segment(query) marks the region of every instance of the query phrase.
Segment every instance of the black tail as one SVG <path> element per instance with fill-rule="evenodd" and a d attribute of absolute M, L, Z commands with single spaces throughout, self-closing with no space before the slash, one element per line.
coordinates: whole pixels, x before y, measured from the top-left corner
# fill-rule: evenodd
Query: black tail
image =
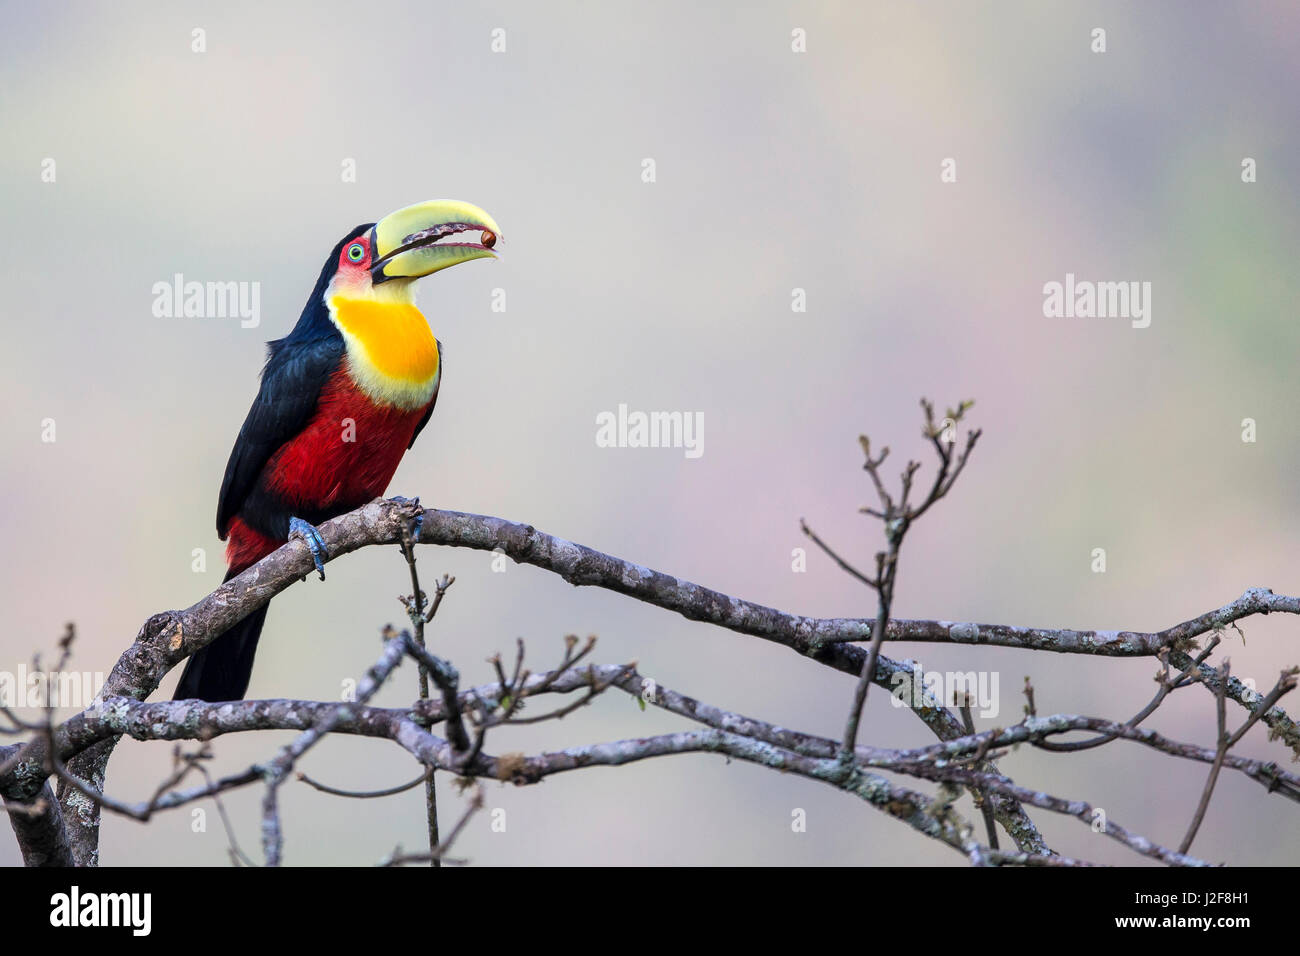
<path fill-rule="evenodd" d="M 195 698 L 212 702 L 242 700 L 250 680 L 256 648 L 269 605 L 263 605 L 190 657 L 186 664 L 173 699 L 178 700 Z"/>

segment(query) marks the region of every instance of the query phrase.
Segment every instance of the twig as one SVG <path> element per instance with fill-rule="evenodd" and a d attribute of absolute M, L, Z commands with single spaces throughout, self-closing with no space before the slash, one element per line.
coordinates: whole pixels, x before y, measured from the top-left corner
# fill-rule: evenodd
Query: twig
<path fill-rule="evenodd" d="M 335 796 L 358 799 L 368 799 L 388 797 L 408 791 L 425 782 L 429 779 L 433 772 L 432 768 L 427 768 L 421 775 L 406 783 L 380 790 L 362 791 L 355 791 L 338 789 L 321 783 L 300 772 L 296 774 L 297 779 L 317 790 Z"/>
<path fill-rule="evenodd" d="M 435 597 L 426 610 L 425 595 L 420 586 L 415 553 L 415 535 L 423 515 L 422 510 L 413 523 L 402 526 L 401 549 L 409 568 L 412 588 L 412 595 L 404 601 L 415 632 L 415 641 L 422 650 L 426 648 L 425 625 L 432 620 L 447 590 L 455 580 L 446 574 L 437 584 Z M 430 768 L 424 778 L 428 845 L 432 854 L 440 843 L 435 772 Z M 417 662 L 420 700 L 429 700 L 429 671 L 423 662 Z M 430 863 L 435 868 L 442 866 L 440 857 L 432 855 Z M 418 508 L 418 499 L 414 503 Z"/>

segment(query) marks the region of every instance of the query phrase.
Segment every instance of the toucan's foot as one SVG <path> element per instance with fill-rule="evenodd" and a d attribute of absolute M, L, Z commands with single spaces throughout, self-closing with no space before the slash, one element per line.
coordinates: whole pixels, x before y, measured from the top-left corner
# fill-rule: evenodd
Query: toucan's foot
<path fill-rule="evenodd" d="M 424 513 L 419 497 L 409 498 L 401 496 L 393 496 L 390 500 L 408 506 L 414 512 L 414 516 L 411 529 L 411 535 L 412 541 L 418 541 L 421 531 Z"/>
<path fill-rule="evenodd" d="M 289 538 L 297 537 L 305 542 L 311 551 L 316 568 L 323 582 L 325 578 L 323 563 L 329 556 L 325 543 L 317 528 L 306 521 L 292 516 L 289 523 Z"/>

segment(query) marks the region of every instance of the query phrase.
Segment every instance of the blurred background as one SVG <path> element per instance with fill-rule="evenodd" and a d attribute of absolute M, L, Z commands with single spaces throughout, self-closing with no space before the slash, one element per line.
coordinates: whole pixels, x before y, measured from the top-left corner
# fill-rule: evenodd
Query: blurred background
<path fill-rule="evenodd" d="M 439 408 L 389 489 L 435 506 L 502 516 L 758 602 L 809 615 L 872 615 L 875 598 L 815 551 L 793 572 L 799 517 L 865 567 L 882 542 L 879 525 L 856 512 L 872 499 L 857 435 L 931 466 L 917 400 L 977 400 L 969 420 L 986 433 L 962 481 L 907 539 L 896 615 L 1060 627 L 1158 630 L 1226 603 L 1250 586 L 1300 590 L 1297 395 L 1300 9 L 1287 3 L 695 4 L 22 4 L 5 0 L 0 45 L 0 272 L 4 339 L 0 670 L 17 672 L 77 622 L 76 670 L 107 672 L 150 613 L 195 603 L 219 583 L 225 566 L 212 523 L 225 460 L 256 389 L 266 341 L 290 330 L 331 247 L 352 226 L 425 198 L 462 198 L 485 207 L 503 227 L 502 261 L 473 263 L 422 280 L 419 303 L 447 351 Z M 476 864 L 956 864 L 963 859 L 849 797 L 809 781 L 706 755 L 558 775 L 535 787 L 486 786 L 504 833 L 480 814 L 455 849 Z M 456 575 L 431 634 L 468 686 L 492 679 L 485 657 L 525 638 L 535 670 L 559 660 L 565 633 L 599 634 L 599 662 L 634 660 L 660 683 L 723 707 L 811 732 L 840 735 L 853 681 L 779 648 L 521 566 L 495 574 L 485 553 L 423 548 L 423 576 Z M 394 547 L 348 556 L 273 602 L 249 696 L 331 699 L 375 659 L 380 626 L 401 621 L 407 570 Z M 1127 827 L 1176 846 L 1196 805 L 1207 769 L 1120 743 L 1072 757 L 1017 750 L 1001 765 L 1024 785 L 1094 802 Z M 1000 710 L 982 729 L 1019 720 L 1023 677 L 1032 674 L 1039 710 L 1127 718 L 1151 698 L 1155 663 L 940 646 L 886 646 L 933 669 L 997 672 Z M 422 793 L 348 802 L 294 784 L 282 793 L 288 863 L 365 864 L 424 843 Z M 1226 772 L 1193 852 L 1210 860 L 1294 865 L 1300 845 L 1293 806 Z M 227 840 L 214 812 L 198 833 L 187 809 L 142 825 L 106 814 L 101 859 L 111 864 L 224 864 Z M 497 733 L 488 749 L 535 751 L 682 728 L 685 722 L 612 694 L 562 722 Z M 705 452 L 596 447 L 595 416 L 618 408 L 703 412 Z M 333 787 L 395 786 L 419 771 L 395 744 L 331 737 L 299 766 Z M 1043 285 L 1078 278 L 1152 283 L 1151 320 L 1043 317 Z M 155 317 L 153 286 L 180 273 L 186 280 L 260 283 L 261 319 Z M 1224 638 L 1234 673 L 1266 690 L 1300 655 L 1296 619 L 1274 614 Z M 143 801 L 170 769 L 170 744 L 123 742 L 110 765 L 109 791 Z M 1211 745 L 1214 701 L 1196 688 L 1178 693 L 1149 723 L 1164 734 Z M 1110 862 L 1144 862 L 1075 820 L 1033 813 L 1058 851 Z M 861 742 L 909 747 L 933 741 L 919 721 L 873 692 Z M 219 738 L 214 771 L 234 771 L 275 752 L 288 733 Z M 259 853 L 257 790 L 226 798 L 242 847 Z M 415 670 L 406 666 L 378 700 L 394 707 L 414 696 Z M 1290 753 L 1254 730 L 1240 751 L 1288 764 Z M 442 819 L 454 822 L 464 804 L 442 775 Z M 2 836 L 0 862 L 17 863 L 15 841 Z"/>

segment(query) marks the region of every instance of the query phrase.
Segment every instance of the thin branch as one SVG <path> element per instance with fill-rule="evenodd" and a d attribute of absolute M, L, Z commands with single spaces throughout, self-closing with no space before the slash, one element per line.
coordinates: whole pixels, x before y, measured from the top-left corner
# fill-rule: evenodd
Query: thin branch
<path fill-rule="evenodd" d="M 335 788 L 321 783 L 300 772 L 296 774 L 296 778 L 319 791 L 334 796 L 357 799 L 371 799 L 388 797 L 408 791 L 424 783 L 429 779 L 433 772 L 432 768 L 427 768 L 421 775 L 406 783 L 380 790 L 362 791 L 354 791 Z"/>
<path fill-rule="evenodd" d="M 414 863 L 428 863 L 439 866 L 442 862 L 453 862 L 445 857 L 459 837 L 472 816 L 481 810 L 485 804 L 482 786 L 476 785 L 467 808 L 448 835 L 445 841 L 436 845 L 426 854 L 402 854 L 400 846 L 378 865 L 385 867 L 391 867 Z"/>
<path fill-rule="evenodd" d="M 1230 745 L 1230 738 L 1227 728 L 1225 692 L 1230 665 L 1226 659 L 1219 669 L 1220 684 L 1216 697 L 1217 731 L 1215 757 L 1195 813 L 1190 823 L 1179 849 L 1183 853 L 1188 852 L 1208 809 L 1211 798 Z"/>
<path fill-rule="evenodd" d="M 425 625 L 432 620 L 454 579 L 446 575 L 437 583 L 435 597 L 426 610 L 426 597 L 420 586 L 415 551 L 415 537 L 422 519 L 422 511 L 413 521 L 403 527 L 400 544 L 403 555 L 408 564 L 413 594 L 403 600 L 415 631 L 415 641 L 422 650 L 426 648 Z M 431 768 L 424 776 L 427 838 L 431 853 L 440 845 L 436 778 Z M 418 662 L 418 685 L 421 700 L 429 700 L 429 672 L 424 663 Z M 431 859 L 431 867 L 441 867 L 441 858 L 435 855 Z"/>

